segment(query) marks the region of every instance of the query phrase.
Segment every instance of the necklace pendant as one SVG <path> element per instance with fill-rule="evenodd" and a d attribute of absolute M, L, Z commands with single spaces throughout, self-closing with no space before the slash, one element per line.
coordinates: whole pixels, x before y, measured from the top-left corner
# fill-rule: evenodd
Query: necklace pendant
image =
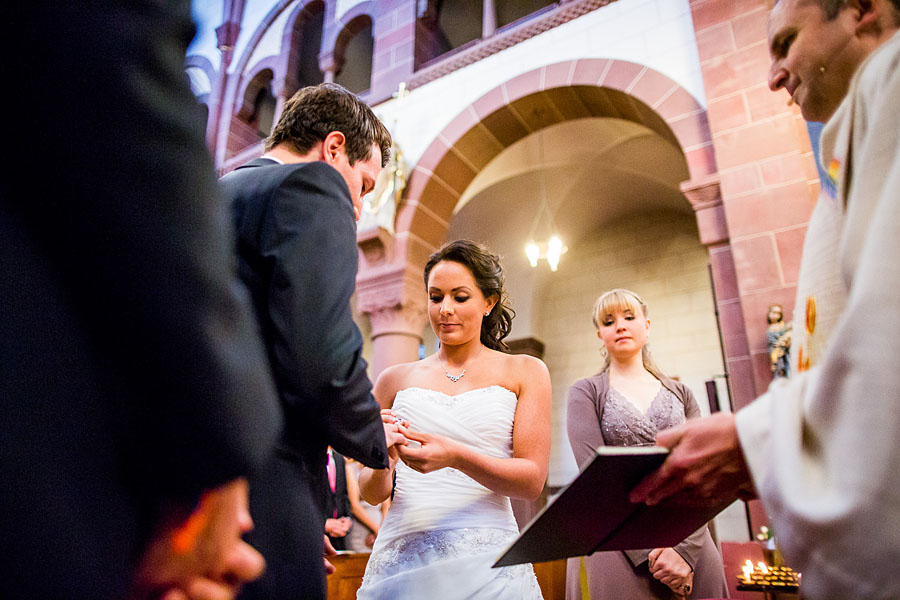
<path fill-rule="evenodd" d="M 466 372 L 465 368 L 460 374 L 455 376 L 451 374 L 447 371 L 445 369 L 445 374 L 451 381 L 455 383 L 456 382 L 464 376 Z"/>

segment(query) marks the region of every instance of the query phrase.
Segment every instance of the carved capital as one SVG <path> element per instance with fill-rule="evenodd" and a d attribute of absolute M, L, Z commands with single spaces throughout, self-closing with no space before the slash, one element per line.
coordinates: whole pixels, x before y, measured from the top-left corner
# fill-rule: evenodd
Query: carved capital
<path fill-rule="evenodd" d="M 270 87 L 272 94 L 275 98 L 279 98 L 283 96 L 288 86 L 285 77 L 273 79 L 270 83 Z"/>
<path fill-rule="evenodd" d="M 711 178 L 703 181 L 691 180 L 682 182 L 681 187 L 681 191 L 688 200 L 695 212 L 703 209 L 721 205 L 722 201 L 720 183 L 717 178 Z"/>
<path fill-rule="evenodd" d="M 324 73 L 328 72 L 337 73 L 342 69 L 344 61 L 343 57 L 336 55 L 334 51 L 327 51 L 319 54 L 318 59 L 320 71 Z"/>
<path fill-rule="evenodd" d="M 359 232 L 357 236 L 357 243 L 362 253 L 364 261 L 369 269 L 391 262 L 393 253 L 394 239 L 393 234 L 383 227 L 379 226 L 375 226 L 363 231 Z"/>
<path fill-rule="evenodd" d="M 216 28 L 215 31 L 217 38 L 217 46 L 220 51 L 230 53 L 234 48 L 240 32 L 240 23 L 236 22 L 228 21 Z"/>
<path fill-rule="evenodd" d="M 373 340 L 381 336 L 390 335 L 403 335 L 415 338 L 421 343 L 423 330 L 425 326 L 427 316 L 425 307 L 422 303 L 418 305 L 405 304 L 379 308 L 372 312 L 368 313 L 372 333 L 371 335 Z"/>
<path fill-rule="evenodd" d="M 716 177 L 701 181 L 690 180 L 681 183 L 681 190 L 690 203 L 695 213 L 701 243 L 707 247 L 715 244 L 726 243 L 730 240 L 719 181 Z"/>
<path fill-rule="evenodd" d="M 370 319 L 373 338 L 387 334 L 397 334 L 410 335 L 420 338 L 426 321 L 425 294 L 418 273 L 413 273 L 401 266 L 393 269 L 367 273 L 357 281 L 357 311 Z"/>

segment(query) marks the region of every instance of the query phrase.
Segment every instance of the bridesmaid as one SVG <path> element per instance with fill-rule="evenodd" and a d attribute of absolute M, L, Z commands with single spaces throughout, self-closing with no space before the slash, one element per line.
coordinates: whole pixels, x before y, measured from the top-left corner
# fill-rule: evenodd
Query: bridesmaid
<path fill-rule="evenodd" d="M 595 455 L 595 449 L 602 445 L 630 446 L 653 445 L 657 431 L 678 425 L 701 414 L 696 401 L 687 387 L 665 376 L 653 362 L 647 346 L 650 328 L 646 304 L 636 293 L 622 289 L 612 289 L 598 298 L 593 311 L 593 321 L 602 344 L 603 366 L 599 374 L 578 381 L 569 389 L 567 423 L 569 439 L 580 469 Z M 673 548 L 658 548 L 629 551 L 599 552 L 587 557 L 570 559 L 567 568 L 567 599 L 626 600 L 709 598 L 727 598 L 728 594 L 722 559 L 705 525 Z"/>

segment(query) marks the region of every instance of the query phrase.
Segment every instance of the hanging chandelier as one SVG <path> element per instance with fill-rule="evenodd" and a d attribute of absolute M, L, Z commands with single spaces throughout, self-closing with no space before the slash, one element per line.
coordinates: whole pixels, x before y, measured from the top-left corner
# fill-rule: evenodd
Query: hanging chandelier
<path fill-rule="evenodd" d="M 526 244 L 525 251 L 531 267 L 536 268 L 540 259 L 546 259 L 551 271 L 556 271 L 558 267 L 560 258 L 567 250 L 559 236 L 554 234 L 547 240 L 539 243 L 532 240 Z"/>
<path fill-rule="evenodd" d="M 568 249 L 563 243 L 557 232 L 547 197 L 544 162 L 543 132 L 541 129 L 538 133 L 539 155 L 539 164 L 541 195 L 540 204 L 533 223 L 529 237 L 529 241 L 525 246 L 525 253 L 532 268 L 536 268 L 540 259 L 547 261 L 551 271 L 556 272 L 561 257 Z M 544 215 L 546 215 L 547 227 L 550 233 L 549 238 L 543 241 L 535 241 L 535 234 Z"/>

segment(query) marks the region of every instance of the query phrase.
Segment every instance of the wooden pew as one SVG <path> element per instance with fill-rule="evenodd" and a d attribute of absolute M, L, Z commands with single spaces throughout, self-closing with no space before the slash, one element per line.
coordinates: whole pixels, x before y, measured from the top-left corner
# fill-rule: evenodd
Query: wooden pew
<path fill-rule="evenodd" d="M 327 577 L 327 600 L 355 600 L 357 591 L 361 584 L 369 556 L 368 553 L 341 552 L 336 556 L 329 558 L 330 562 L 336 566 L 336 572 Z M 566 564 L 564 560 L 545 563 L 539 563 L 534 565 L 536 575 L 545 600 L 565 600 L 565 586 Z"/>

